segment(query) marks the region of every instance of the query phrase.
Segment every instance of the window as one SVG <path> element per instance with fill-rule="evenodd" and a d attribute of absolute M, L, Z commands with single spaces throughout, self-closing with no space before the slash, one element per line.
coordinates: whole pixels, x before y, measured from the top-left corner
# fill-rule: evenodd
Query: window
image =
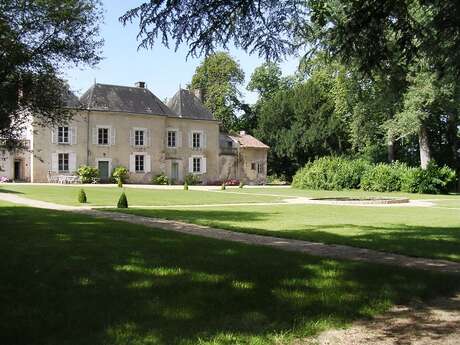
<path fill-rule="evenodd" d="M 98 141 L 97 141 L 99 145 L 108 145 L 109 143 L 109 128 L 98 128 Z"/>
<path fill-rule="evenodd" d="M 144 172 L 144 155 L 135 155 L 135 171 L 138 172 Z"/>
<path fill-rule="evenodd" d="M 193 160 L 193 171 L 194 173 L 198 173 L 201 172 L 201 158 L 197 157 L 194 157 Z"/>
<path fill-rule="evenodd" d="M 192 147 L 195 148 L 201 148 L 201 133 L 197 132 L 193 132 L 192 135 Z"/>
<path fill-rule="evenodd" d="M 258 164 L 257 165 L 257 172 L 259 173 L 263 173 L 263 165 L 264 164 L 260 163 Z"/>
<path fill-rule="evenodd" d="M 251 170 L 256 170 L 256 163 L 252 162 L 254 163 L 251 163 Z"/>
<path fill-rule="evenodd" d="M 67 153 L 59 153 L 58 156 L 58 168 L 59 172 L 68 172 L 69 170 L 69 154 Z"/>
<path fill-rule="evenodd" d="M 135 130 L 135 146 L 144 146 L 144 142 L 145 132 L 144 130 Z"/>
<path fill-rule="evenodd" d="M 167 146 L 170 147 L 176 147 L 176 131 L 168 131 L 167 136 Z"/>
<path fill-rule="evenodd" d="M 70 142 L 69 131 L 69 127 L 65 126 L 66 127 L 58 127 L 58 143 L 61 144 L 69 144 Z"/>

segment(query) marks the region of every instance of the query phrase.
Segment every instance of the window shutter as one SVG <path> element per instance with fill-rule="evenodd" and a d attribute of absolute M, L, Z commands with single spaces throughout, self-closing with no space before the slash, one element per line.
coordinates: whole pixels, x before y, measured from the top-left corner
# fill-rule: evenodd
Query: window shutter
<path fill-rule="evenodd" d="M 146 133 L 147 138 L 146 139 L 146 146 L 149 147 L 151 146 L 151 130 L 149 129 L 147 129 L 145 133 Z"/>
<path fill-rule="evenodd" d="M 132 147 L 134 147 L 134 133 L 133 129 L 130 129 L 129 134 L 129 145 Z"/>
<path fill-rule="evenodd" d="M 182 148 L 182 133 L 181 131 L 177 131 L 176 133 L 177 137 L 176 139 L 177 143 L 176 141 L 176 146 L 180 148 L 181 146 Z"/>
<path fill-rule="evenodd" d="M 150 155 L 145 155 L 144 158 L 145 161 L 144 164 L 145 165 L 144 168 L 145 173 L 147 173 L 151 172 L 151 159 Z"/>
<path fill-rule="evenodd" d="M 189 173 L 193 173 L 193 159 L 191 156 L 189 159 L 189 170 L 188 168 Z"/>
<path fill-rule="evenodd" d="M 51 171 L 54 172 L 58 172 L 58 153 L 52 153 L 51 160 Z"/>
<path fill-rule="evenodd" d="M 56 129 L 51 129 L 51 142 L 52 144 L 56 144 L 57 142 L 57 133 Z"/>
<path fill-rule="evenodd" d="M 207 144 L 207 138 L 206 133 L 203 132 L 202 135 L 202 147 L 205 148 L 206 148 Z"/>
<path fill-rule="evenodd" d="M 93 145 L 97 145 L 98 143 L 98 129 L 96 128 L 92 128 L 92 141 Z"/>
<path fill-rule="evenodd" d="M 133 155 L 130 155 L 129 160 L 129 171 L 131 172 L 135 172 L 135 155 L 131 154 Z"/>
<path fill-rule="evenodd" d="M 115 145 L 116 131 L 116 129 L 115 128 L 111 128 L 109 129 L 110 135 L 110 145 Z"/>
<path fill-rule="evenodd" d="M 202 159 L 202 163 L 201 161 L 202 165 L 201 170 L 202 173 L 206 173 L 207 171 L 207 160 L 204 156 Z"/>
<path fill-rule="evenodd" d="M 72 127 L 70 128 L 71 138 L 71 143 L 72 145 L 76 145 L 77 143 L 77 129 L 76 127 Z"/>
<path fill-rule="evenodd" d="M 190 131 L 188 137 L 189 135 L 189 147 L 192 148 L 193 148 L 193 133 L 194 132 Z"/>
<path fill-rule="evenodd" d="M 76 153 L 72 152 L 73 153 L 69 153 L 69 171 L 72 172 L 76 171 Z"/>

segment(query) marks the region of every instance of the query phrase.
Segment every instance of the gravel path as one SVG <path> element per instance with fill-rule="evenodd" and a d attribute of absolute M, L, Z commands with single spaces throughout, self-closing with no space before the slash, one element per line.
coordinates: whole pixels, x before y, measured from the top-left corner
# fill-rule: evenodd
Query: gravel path
<path fill-rule="evenodd" d="M 289 251 L 305 253 L 314 256 L 374 263 L 395 265 L 402 267 L 453 273 L 460 273 L 460 263 L 448 261 L 413 257 L 361 248 L 339 245 L 334 245 L 298 240 L 258 235 L 219 229 L 175 221 L 145 217 L 131 214 L 122 213 L 91 209 L 90 207 L 78 207 L 61 205 L 25 198 L 14 194 L 0 193 L 0 200 L 2 200 L 33 207 L 76 212 L 95 217 L 143 225 L 151 228 L 155 228 L 221 240 L 225 240 L 248 244 L 267 246 Z"/>

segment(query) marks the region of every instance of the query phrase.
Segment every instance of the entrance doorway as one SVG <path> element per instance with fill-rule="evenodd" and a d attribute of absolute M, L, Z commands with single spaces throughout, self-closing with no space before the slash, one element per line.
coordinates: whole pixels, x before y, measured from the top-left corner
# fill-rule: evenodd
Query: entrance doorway
<path fill-rule="evenodd" d="M 171 179 L 173 183 L 177 183 L 179 179 L 179 163 L 177 162 L 172 162 L 171 169 Z"/>
<path fill-rule="evenodd" d="M 14 180 L 21 180 L 21 161 L 17 160 L 15 160 L 14 163 Z"/>
<path fill-rule="evenodd" d="M 101 181 L 103 182 L 107 182 L 109 179 L 109 161 L 101 160 L 99 160 L 98 163 L 99 176 Z"/>

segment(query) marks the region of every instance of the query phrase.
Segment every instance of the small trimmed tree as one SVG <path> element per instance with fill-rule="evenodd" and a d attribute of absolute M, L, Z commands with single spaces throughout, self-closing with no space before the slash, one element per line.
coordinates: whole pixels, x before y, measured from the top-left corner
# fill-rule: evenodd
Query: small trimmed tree
<path fill-rule="evenodd" d="M 85 192 L 84 189 L 80 189 L 78 196 L 78 202 L 81 203 L 87 203 L 87 197 Z"/>
<path fill-rule="evenodd" d="M 244 182 L 240 181 L 239 186 L 239 187 L 241 190 L 244 186 Z"/>
<path fill-rule="evenodd" d="M 185 181 L 184 184 L 184 190 L 188 190 L 189 189 L 187 181 Z"/>
<path fill-rule="evenodd" d="M 128 203 L 127 198 L 124 192 L 120 195 L 120 197 L 117 204 L 117 208 L 128 208 Z"/>
<path fill-rule="evenodd" d="M 221 186 L 221 190 L 226 190 L 226 186 L 224 181 Z"/>

